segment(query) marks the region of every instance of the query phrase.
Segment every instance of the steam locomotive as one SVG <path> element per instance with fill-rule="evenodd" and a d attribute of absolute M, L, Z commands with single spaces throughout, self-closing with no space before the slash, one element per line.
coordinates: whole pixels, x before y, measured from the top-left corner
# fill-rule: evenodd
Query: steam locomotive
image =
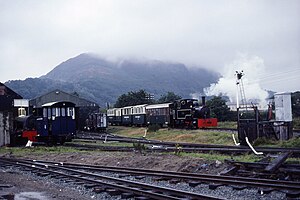
<path fill-rule="evenodd" d="M 217 126 L 217 118 L 210 118 L 210 109 L 205 104 L 205 100 L 206 99 L 202 98 L 202 106 L 199 105 L 198 100 L 194 99 L 183 99 L 175 101 L 171 103 L 157 104 L 147 105 L 147 104 L 108 109 L 107 112 L 108 122 L 112 125 L 143 126 L 156 124 L 162 126 L 166 126 L 174 128 L 201 128 L 212 127 Z"/>

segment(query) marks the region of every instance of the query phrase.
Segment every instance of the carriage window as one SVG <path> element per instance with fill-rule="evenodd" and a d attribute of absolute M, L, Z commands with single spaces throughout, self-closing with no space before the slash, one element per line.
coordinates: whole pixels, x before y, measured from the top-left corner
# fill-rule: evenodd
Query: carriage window
<path fill-rule="evenodd" d="M 43 117 L 47 117 L 47 108 L 43 108 Z"/>
<path fill-rule="evenodd" d="M 72 109 L 72 119 L 75 119 L 75 108 L 74 107 L 70 109 Z"/>
<path fill-rule="evenodd" d="M 56 108 L 56 117 L 59 117 L 60 115 L 60 108 Z"/>
<path fill-rule="evenodd" d="M 51 119 L 51 108 L 48 108 L 48 112 L 47 114 L 48 116 L 47 115 L 48 119 Z"/>
<path fill-rule="evenodd" d="M 75 115 L 74 108 L 70 107 L 68 107 L 67 110 L 67 116 L 71 116 L 73 118 L 71 119 L 75 119 Z"/>
<path fill-rule="evenodd" d="M 52 120 L 55 120 L 56 112 L 56 108 L 52 108 Z"/>
<path fill-rule="evenodd" d="M 61 108 L 61 116 L 64 117 L 65 115 L 65 108 Z"/>
<path fill-rule="evenodd" d="M 52 116 L 55 116 L 56 114 L 56 108 L 52 108 Z"/>

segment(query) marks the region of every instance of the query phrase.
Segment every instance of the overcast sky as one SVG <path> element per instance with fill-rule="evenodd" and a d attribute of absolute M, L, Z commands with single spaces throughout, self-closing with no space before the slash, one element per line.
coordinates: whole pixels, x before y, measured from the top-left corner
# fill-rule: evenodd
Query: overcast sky
<path fill-rule="evenodd" d="M 221 73 L 234 75 L 235 71 L 244 69 L 245 75 L 254 74 L 255 80 L 249 79 L 250 83 L 259 83 L 263 89 L 268 89 L 278 91 L 291 91 L 300 90 L 300 0 L 170 0 L 109 0 L 105 1 L 87 0 L 0 0 L 0 82 L 11 80 L 38 77 L 47 73 L 62 62 L 81 53 L 90 52 L 103 56 L 116 57 L 129 57 L 155 59 L 166 61 L 181 62 L 189 66 L 201 66 Z M 251 64 L 257 64 L 251 70 Z"/>

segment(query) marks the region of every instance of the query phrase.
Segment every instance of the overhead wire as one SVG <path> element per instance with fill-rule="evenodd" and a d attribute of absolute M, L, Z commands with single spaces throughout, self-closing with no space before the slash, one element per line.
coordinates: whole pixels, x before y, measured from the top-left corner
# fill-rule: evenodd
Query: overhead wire
<path fill-rule="evenodd" d="M 280 84 L 284 81 L 293 80 L 299 79 L 300 81 L 300 69 L 295 69 L 291 70 L 287 70 L 283 72 L 274 73 L 270 73 L 265 75 L 262 74 L 258 75 L 256 79 L 247 82 L 247 85 L 251 84 L 260 83 L 276 83 Z"/>

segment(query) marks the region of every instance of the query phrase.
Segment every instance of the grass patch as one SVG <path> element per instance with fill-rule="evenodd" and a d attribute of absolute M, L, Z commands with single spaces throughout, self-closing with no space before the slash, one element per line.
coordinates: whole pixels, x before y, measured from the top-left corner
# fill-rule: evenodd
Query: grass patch
<path fill-rule="evenodd" d="M 198 158 L 202 158 L 206 160 L 213 161 L 218 160 L 223 162 L 226 160 L 232 160 L 244 162 L 255 162 L 261 159 L 262 158 L 261 156 L 257 156 L 253 154 L 237 155 L 232 155 L 234 156 L 228 155 L 226 155 L 213 152 L 211 153 L 186 153 L 182 152 L 178 155 L 181 156 L 185 156 Z"/>
<path fill-rule="evenodd" d="M 221 131 L 216 131 L 204 129 L 188 130 L 184 129 L 174 129 L 162 128 L 154 132 L 147 131 L 146 137 L 147 139 L 176 142 L 181 143 L 190 143 L 211 144 L 230 145 L 234 145 L 231 132 Z M 283 147 L 300 148 L 300 138 L 294 138 L 287 141 L 280 141 L 264 138 L 259 138 L 254 142 L 253 146 L 268 147 Z M 113 127 L 108 129 L 108 133 L 113 128 L 114 134 L 124 136 L 137 138 L 141 138 L 144 136 L 146 128 L 144 127 Z M 232 124 L 232 122 L 221 122 L 225 124 L 227 123 Z M 235 133 L 235 138 L 238 138 L 237 133 Z"/>
<path fill-rule="evenodd" d="M 237 122 L 235 121 L 226 121 L 224 122 L 218 122 L 218 128 L 228 128 L 237 129 Z"/>
<path fill-rule="evenodd" d="M 125 146 L 131 147 L 132 145 L 132 143 L 121 142 L 113 141 L 109 141 L 105 142 L 105 143 L 101 141 L 93 142 L 92 143 L 90 142 L 81 141 L 78 139 L 74 140 L 76 141 L 69 142 L 66 144 L 76 144 L 81 145 L 96 146 L 94 147 L 101 146 L 123 146 L 127 147 Z"/>
<path fill-rule="evenodd" d="M 292 148 L 300 148 L 300 139 L 299 137 L 297 138 L 293 138 L 287 141 L 283 141 L 273 140 L 265 138 L 261 138 L 257 139 L 254 143 L 254 146 L 269 147 L 275 147 Z"/>
<path fill-rule="evenodd" d="M 52 153 L 69 153 L 78 152 L 82 152 L 82 151 L 75 149 L 71 147 L 59 146 L 49 147 L 41 146 L 37 146 L 35 147 L 4 147 L 0 148 L 0 154 L 4 154 L 9 153 L 18 156 L 23 156 L 31 154 L 38 155 L 40 155 Z"/>
<path fill-rule="evenodd" d="M 214 144 L 234 145 L 233 144 L 233 142 L 231 134 L 227 132 L 219 131 L 214 131 L 202 129 L 193 130 L 177 129 L 170 129 L 164 128 L 158 130 L 154 132 L 147 132 L 146 138 L 149 139 L 167 141 L 177 142 L 180 143 L 180 142 L 184 143 L 186 142 L 191 143 Z M 145 128 L 127 127 L 118 127 L 119 131 L 115 131 L 114 134 L 130 137 L 140 138 L 144 136 L 145 132 Z"/>

